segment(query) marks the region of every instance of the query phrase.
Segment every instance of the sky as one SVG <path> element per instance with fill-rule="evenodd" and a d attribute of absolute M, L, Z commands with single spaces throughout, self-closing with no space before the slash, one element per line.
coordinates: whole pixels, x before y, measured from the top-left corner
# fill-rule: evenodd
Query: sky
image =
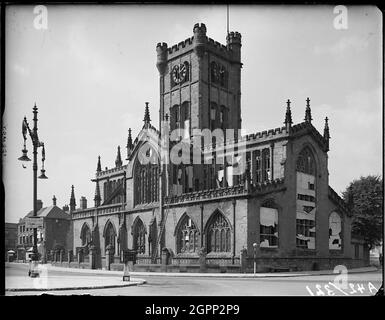
<path fill-rule="evenodd" d="M 75 185 L 75 195 L 78 207 L 80 197 L 85 196 L 92 207 L 95 187 L 91 179 L 95 177 L 97 157 L 101 156 L 102 168 L 113 168 L 119 144 L 124 160 L 128 129 L 132 127 L 134 139 L 142 127 L 145 102 L 149 101 L 152 123 L 158 127 L 159 89 L 159 75 L 156 66 L 156 43 L 165 41 L 169 47 L 192 36 L 194 23 L 205 23 L 208 37 L 226 44 L 226 5 L 171 6 L 163 5 L 47 5 L 47 20 L 40 20 L 41 14 L 34 6 L 8 5 L 6 12 L 6 24 L 5 109 L 3 117 L 3 180 L 5 191 L 5 222 L 17 222 L 33 208 L 33 178 L 32 163 L 18 162 L 23 146 L 21 126 L 24 115 L 32 126 L 32 108 L 37 102 L 39 139 L 45 143 L 46 155 L 45 167 L 48 180 L 38 180 L 38 197 L 46 207 L 52 204 L 52 196 L 56 196 L 59 208 L 69 203 L 71 185 Z M 324 118 L 328 116 L 331 135 L 329 157 L 329 183 L 340 195 L 353 179 L 371 174 L 382 175 L 382 34 L 381 13 L 376 7 L 348 6 L 346 29 L 336 28 L 335 21 L 340 12 L 334 13 L 335 6 L 284 6 L 230 5 L 229 31 L 239 31 L 242 36 L 242 72 L 241 89 L 242 125 L 248 134 L 283 126 L 287 99 L 291 100 L 293 123 L 303 122 L 307 97 L 310 98 L 314 126 L 323 134 Z M 27 148 L 32 159 L 32 145 L 28 136 Z"/>

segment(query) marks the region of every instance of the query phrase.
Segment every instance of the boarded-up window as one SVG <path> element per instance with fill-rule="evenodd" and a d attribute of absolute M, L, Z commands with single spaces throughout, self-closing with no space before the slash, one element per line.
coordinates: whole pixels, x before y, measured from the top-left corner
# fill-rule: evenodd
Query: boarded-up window
<path fill-rule="evenodd" d="M 305 147 L 299 154 L 296 165 L 297 186 L 296 191 L 297 195 L 296 206 L 296 245 L 298 248 L 309 249 L 315 249 L 316 227 L 316 191 L 315 162 L 313 154 L 309 147 Z"/>
<path fill-rule="evenodd" d="M 341 250 L 342 248 L 342 239 L 341 235 L 342 229 L 342 222 L 339 214 L 335 212 L 332 212 L 329 218 L 329 249 L 332 250 Z"/>
<path fill-rule="evenodd" d="M 261 207 L 260 210 L 260 247 L 271 248 L 278 248 L 278 210 L 274 208 Z"/>

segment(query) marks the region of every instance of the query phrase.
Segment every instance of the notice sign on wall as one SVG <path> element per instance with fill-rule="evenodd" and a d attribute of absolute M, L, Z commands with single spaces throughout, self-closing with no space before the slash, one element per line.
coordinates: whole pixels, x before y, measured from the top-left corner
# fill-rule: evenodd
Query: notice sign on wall
<path fill-rule="evenodd" d="M 40 217 L 26 217 L 25 223 L 27 228 L 42 228 L 43 226 L 43 219 Z"/>

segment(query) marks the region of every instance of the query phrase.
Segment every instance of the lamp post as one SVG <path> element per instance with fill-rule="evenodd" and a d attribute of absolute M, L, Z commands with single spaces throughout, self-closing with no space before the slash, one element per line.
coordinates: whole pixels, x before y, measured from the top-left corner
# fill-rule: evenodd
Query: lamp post
<path fill-rule="evenodd" d="M 45 150 L 44 143 L 38 139 L 38 135 L 37 120 L 38 109 L 35 104 L 33 108 L 33 115 L 34 113 L 33 121 L 34 125 L 32 130 L 31 130 L 25 116 L 22 123 L 22 132 L 24 140 L 24 147 L 22 151 L 22 156 L 17 160 L 24 161 L 31 161 L 28 157 L 26 148 L 27 132 L 28 132 L 32 142 L 33 148 L 33 217 L 37 217 L 37 172 L 38 168 L 37 161 L 37 151 L 39 147 L 42 147 L 42 164 L 41 175 L 38 177 L 41 179 L 47 179 L 47 176 L 45 174 L 44 164 L 45 158 Z M 31 259 L 33 265 L 36 265 L 38 260 L 37 239 L 37 227 L 33 225 L 33 253 Z M 31 276 L 36 276 L 39 274 L 34 274 L 30 269 L 29 274 Z"/>
<path fill-rule="evenodd" d="M 256 267 L 257 251 L 257 243 L 253 243 L 253 266 L 254 276 L 256 273 Z"/>

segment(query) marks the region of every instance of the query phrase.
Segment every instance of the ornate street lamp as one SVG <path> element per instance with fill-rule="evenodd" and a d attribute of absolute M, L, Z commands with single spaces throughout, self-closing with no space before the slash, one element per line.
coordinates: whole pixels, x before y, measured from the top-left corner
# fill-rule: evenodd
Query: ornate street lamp
<path fill-rule="evenodd" d="M 22 125 L 22 132 L 24 140 L 24 147 L 22 150 L 22 156 L 17 160 L 24 161 L 31 161 L 27 154 L 28 150 L 26 148 L 27 132 L 28 132 L 32 142 L 33 148 L 33 217 L 37 217 L 37 172 L 38 168 L 37 161 L 37 149 L 42 146 L 42 164 L 41 175 L 38 177 L 41 179 L 47 179 L 47 176 L 45 174 L 44 164 L 45 158 L 45 150 L 44 143 L 39 140 L 37 130 L 38 132 L 37 124 L 38 118 L 37 120 L 38 109 L 35 104 L 33 108 L 33 112 L 34 116 L 33 118 L 34 126 L 32 130 L 31 130 L 25 116 Z M 37 229 L 34 225 L 33 232 L 33 253 L 31 259 L 34 266 L 38 263 L 37 236 Z M 30 268 L 29 273 L 30 276 L 38 276 L 38 272 L 35 271 Z"/>

